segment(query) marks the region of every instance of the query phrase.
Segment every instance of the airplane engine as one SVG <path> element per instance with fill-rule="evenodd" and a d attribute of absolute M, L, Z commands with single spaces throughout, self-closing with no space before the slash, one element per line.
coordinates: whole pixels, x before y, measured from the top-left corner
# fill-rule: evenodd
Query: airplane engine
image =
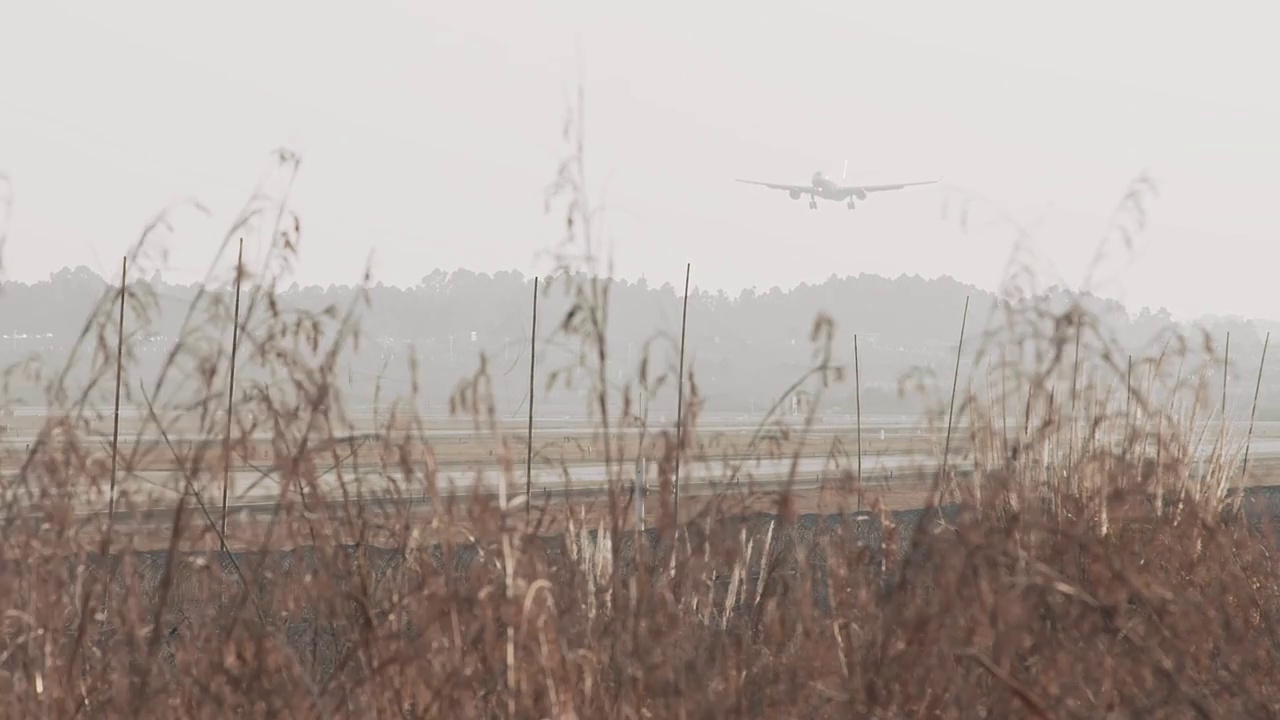
<path fill-rule="evenodd" d="M 865 200 L 867 196 L 867 192 L 860 190 L 854 190 L 853 193 L 855 197 L 859 200 Z"/>
<path fill-rule="evenodd" d="M 793 200 L 797 200 L 800 198 L 801 194 L 799 190 L 793 190 L 788 191 L 790 196 Z"/>

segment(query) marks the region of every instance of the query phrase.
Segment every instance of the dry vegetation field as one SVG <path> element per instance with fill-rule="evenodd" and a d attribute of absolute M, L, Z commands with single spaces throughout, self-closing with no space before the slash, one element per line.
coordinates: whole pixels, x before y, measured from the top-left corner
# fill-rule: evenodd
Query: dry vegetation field
<path fill-rule="evenodd" d="M 1196 372 L 1222 359 L 1176 338 L 1149 358 L 1135 358 L 1124 412 L 1063 397 L 1064 386 L 1092 398 L 1090 382 L 1125 382 L 1129 367 L 1093 320 L 1076 308 L 1053 312 L 1029 302 L 965 340 L 965 348 L 1010 361 L 997 367 L 1017 395 L 993 398 L 961 381 L 950 457 L 968 456 L 973 473 L 947 467 L 917 479 L 877 485 L 846 476 L 762 492 L 674 493 L 675 464 L 703 455 L 782 457 L 827 453 L 832 438 L 805 439 L 807 419 L 767 418 L 761 428 L 793 438 L 770 444 L 698 429 L 702 399 L 690 382 L 682 443 L 673 427 L 652 427 L 658 482 L 646 496 L 645 529 L 636 528 L 628 485 L 636 448 L 599 428 L 591 438 L 538 451 L 547 463 L 609 462 L 610 492 L 576 500 L 502 493 L 450 498 L 432 490 L 438 463 L 493 463 L 519 477 L 525 449 L 517 437 L 500 433 L 426 445 L 417 417 L 388 415 L 369 465 L 426 497 L 376 504 L 354 500 L 349 482 L 320 483 L 324 465 L 355 430 L 341 416 L 340 362 L 358 319 L 353 307 L 309 317 L 271 303 L 272 277 L 260 276 L 241 307 L 241 362 L 254 362 L 264 378 L 235 385 L 234 416 L 261 422 L 225 424 L 230 296 L 213 292 L 198 299 L 168 368 L 157 378 L 133 378 L 128 354 L 115 363 L 119 307 L 142 333 L 154 300 L 125 288 L 104 296 L 73 359 L 92 379 L 70 388 L 57 367 L 43 373 L 51 415 L 3 464 L 7 513 L 0 538 L 0 688 L 5 717 L 584 718 L 1242 718 L 1280 715 L 1280 593 L 1270 524 L 1280 500 L 1265 483 L 1275 464 L 1240 458 L 1236 441 L 1217 440 L 1206 464 L 1191 462 L 1202 421 L 1216 410 Z M 560 258 L 562 274 L 545 291 L 569 293 L 575 311 L 548 323 L 563 341 L 580 343 L 591 407 L 615 429 L 637 422 L 628 404 L 611 399 L 603 368 L 607 300 L 582 193 L 579 145 L 555 185 L 570 194 L 571 242 Z M 166 470 L 189 486 L 168 509 L 139 516 L 124 499 L 108 513 L 77 515 L 71 498 L 88 486 L 111 488 L 113 456 L 118 470 Z M 217 489 L 225 459 L 260 457 L 279 473 L 279 496 L 266 513 L 221 514 Z M 148 408 L 142 432 L 155 447 L 104 446 L 84 408 L 111 404 L 117 386 L 130 403 Z M 269 186 L 250 204 L 238 229 L 265 223 L 278 253 L 292 263 L 298 224 Z M 813 368 L 796 382 L 816 395 L 851 378 L 830 351 L 830 324 L 816 318 Z M 484 367 L 457 387 L 455 414 L 495 427 Z M 982 411 L 1001 403 L 1023 409 L 1009 430 Z M 140 276 L 153 256 L 148 235 L 129 258 Z M 164 438 L 174 427 L 208 442 L 186 446 Z M 292 179 L 298 159 L 282 153 L 277 172 Z"/>

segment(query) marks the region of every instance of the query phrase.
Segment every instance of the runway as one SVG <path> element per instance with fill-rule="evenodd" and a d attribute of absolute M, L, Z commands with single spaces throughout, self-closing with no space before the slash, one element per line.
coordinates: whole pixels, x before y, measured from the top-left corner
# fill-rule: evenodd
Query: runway
<path fill-rule="evenodd" d="M 358 469 L 348 462 L 339 469 L 327 468 L 316 482 L 324 496 L 366 501 L 428 496 L 428 486 L 422 474 L 407 482 L 400 474 L 388 475 L 373 468 Z M 720 460 L 687 462 L 681 466 L 681 491 L 695 493 L 722 486 L 734 476 L 743 488 L 753 484 L 774 486 L 792 475 L 791 458 L 752 459 L 740 465 Z M 146 508 L 172 507 L 187 485 L 181 473 L 167 470 L 121 473 L 117 481 L 117 496 L 121 509 L 133 503 Z M 565 467 L 535 466 L 528 484 L 533 495 L 598 493 L 607 487 L 611 477 L 603 463 L 584 463 Z M 525 495 L 526 475 L 523 463 L 518 463 L 505 478 L 499 468 L 449 469 L 437 472 L 436 483 L 441 494 L 466 496 L 474 492 L 497 493 L 505 479 L 510 496 Z M 229 474 L 228 506 L 252 506 L 275 503 L 281 495 L 281 479 L 267 471 L 241 471 Z M 895 475 L 926 471 L 937 466 L 932 456 L 900 454 L 864 459 L 863 475 L 866 482 L 892 482 Z M 797 459 L 793 475 L 798 482 L 812 486 L 823 472 L 834 474 L 850 468 L 825 457 L 804 457 Z M 93 513 L 106 509 L 108 490 L 104 483 L 99 487 L 86 487 L 72 500 L 76 513 Z M 220 500 L 222 475 L 205 473 L 197 484 L 203 496 Z M 614 466 L 613 477 L 630 487 L 637 477 L 634 461 Z M 658 463 L 645 463 L 645 482 L 651 492 L 659 483 Z M 972 463 L 952 464 L 960 470 L 967 469 Z M 298 487 L 291 486 L 288 491 L 296 498 Z"/>
<path fill-rule="evenodd" d="M 856 458 L 800 457 L 793 470 L 791 457 L 751 459 L 745 462 L 719 459 L 686 461 L 681 468 L 682 493 L 710 492 L 735 477 L 743 486 L 754 483 L 761 489 L 774 488 L 790 477 L 799 485 L 815 485 L 820 474 L 838 475 L 855 467 Z M 408 481 L 398 472 L 386 473 L 370 462 L 358 466 L 349 460 L 338 468 L 322 466 L 316 483 L 322 495 L 377 504 L 427 496 L 426 463 L 419 463 Z M 439 491 L 446 495 L 496 494 L 505 480 L 508 497 L 524 496 L 527 478 L 522 456 L 518 458 L 505 478 L 497 465 L 450 465 L 439 468 L 436 478 Z M 532 495 L 596 495 L 608 486 L 611 477 L 603 463 L 587 461 L 561 466 L 535 463 L 529 485 Z M 172 508 L 188 483 L 176 470 L 121 471 L 116 481 L 119 507 Z M 861 472 L 866 483 L 891 483 L 907 477 L 918 478 L 937 469 L 940 452 L 864 454 Z M 229 474 L 229 506 L 249 508 L 271 507 L 281 496 L 280 480 L 267 468 L 236 469 Z M 76 514 L 103 513 L 108 505 L 108 488 L 105 484 L 77 489 L 72 502 Z M 1250 445 L 1251 464 L 1280 457 L 1280 437 L 1254 437 Z M 202 473 L 196 483 L 204 497 L 221 499 L 222 473 Z M 613 468 L 612 479 L 631 487 L 637 477 L 633 457 Z M 472 428 L 428 431 L 428 439 L 478 437 Z M 535 436 L 580 436 L 590 428 L 535 428 Z M 962 474 L 972 469 L 974 463 L 953 448 L 951 467 Z M 707 429 L 715 433 L 751 433 L 758 428 L 754 425 L 727 425 Z M 659 483 L 657 462 L 646 463 L 645 481 L 651 492 Z M 821 424 L 813 429 L 816 434 L 854 432 L 854 427 Z M 901 426 L 893 428 L 899 436 L 924 436 L 923 426 Z M 8 516 L 32 511 L 20 497 L 4 512 Z M 1212 442 L 1198 449 L 1202 460 L 1212 451 Z M 864 435 L 873 432 L 878 438 L 880 428 L 863 425 Z M 172 441 L 213 441 L 206 438 L 180 438 Z M 10 437 L 4 443 L 21 443 L 26 439 Z M 288 489 L 296 497 L 299 489 L 295 486 Z"/>
<path fill-rule="evenodd" d="M 931 432 L 925 425 L 873 425 L 864 423 L 862 427 L 863 436 L 878 436 L 883 429 L 886 437 L 926 437 L 940 433 L 935 429 Z M 468 428 L 451 428 L 437 429 L 427 428 L 421 435 L 429 442 L 438 442 L 444 439 L 470 439 L 481 440 L 496 437 L 491 431 Z M 594 435 L 593 429 L 585 425 L 563 425 L 546 427 L 535 427 L 532 433 L 535 438 L 558 437 L 585 439 Z M 697 429 L 700 435 L 720 435 L 729 434 L 748 435 L 761 429 L 758 425 L 744 424 L 733 424 L 704 427 Z M 857 425 L 831 424 L 815 424 L 808 433 L 815 436 L 838 434 L 856 435 Z M 176 433 L 168 435 L 168 441 L 177 445 L 200 443 L 221 443 L 222 439 L 216 435 L 190 435 Z M 11 446 L 15 449 L 29 445 L 38 439 L 33 435 L 0 437 L 0 446 Z M 627 427 L 609 430 L 612 437 L 635 437 L 641 434 L 642 428 Z M 270 444 L 272 437 L 268 432 L 249 435 L 236 435 L 237 439 Z M 357 432 L 335 438 L 340 441 L 350 439 L 377 439 L 383 436 L 373 432 Z M 509 437 L 524 438 L 528 433 L 525 428 L 503 427 L 498 431 Z M 642 430 L 652 437 L 675 428 L 651 426 Z M 110 432 L 86 434 L 87 438 L 110 443 Z M 122 444 L 133 442 L 135 435 L 122 428 L 120 435 Z M 148 443 L 164 443 L 152 429 L 148 434 Z M 394 440 L 404 436 L 398 432 L 391 435 Z M 770 434 L 770 428 L 765 427 L 761 434 Z"/>

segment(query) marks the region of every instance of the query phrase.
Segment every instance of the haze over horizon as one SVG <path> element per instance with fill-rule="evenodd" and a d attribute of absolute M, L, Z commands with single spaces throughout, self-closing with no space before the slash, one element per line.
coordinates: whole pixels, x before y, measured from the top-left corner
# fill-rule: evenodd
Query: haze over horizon
<path fill-rule="evenodd" d="M 4 279 L 34 282 L 65 266 L 87 265 L 107 277 L 149 219 L 175 197 L 196 196 L 213 215 L 180 215 L 165 279 L 186 282 L 202 275 L 222 232 L 280 144 L 298 149 L 304 158 L 292 198 L 305 223 L 298 283 L 356 283 L 372 251 L 375 282 L 410 286 L 435 268 L 546 273 L 545 252 L 560 238 L 560 216 L 543 212 L 544 191 L 565 151 L 559 139 L 568 94 L 581 74 L 586 94 L 588 178 L 621 276 L 682 286 L 685 262 L 693 263 L 693 286 L 736 295 L 744 287 L 785 289 L 848 274 L 945 276 L 995 290 L 1011 248 L 1011 234 L 996 226 L 961 233 L 956 215 L 942 216 L 950 186 L 981 193 L 1033 226 L 1035 251 L 1049 262 L 1045 283 L 1076 284 L 1130 179 L 1147 168 L 1161 188 L 1134 262 L 1107 269 L 1117 282 L 1095 290 L 1132 308 L 1166 308 L 1179 320 L 1213 313 L 1280 320 L 1270 289 L 1280 223 L 1268 203 L 1280 193 L 1280 147 L 1273 140 L 1280 102 L 1262 89 L 1280 54 L 1242 4 L 1196 9 L 1148 4 L 1076 4 L 1055 13 L 1008 2 L 917 8 L 829 3 L 732 12 L 668 2 L 630 11 L 579 2 L 504 7 L 366 3 L 354 14 L 315 4 L 228 2 L 196 9 L 143 0 L 109 7 L 56 2 L 15 5 L 0 11 L 0 63 L 10 69 L 0 96 L 0 171 L 12 180 L 13 209 L 3 259 Z M 736 184 L 734 178 L 801 183 L 819 168 L 838 178 L 847 160 L 850 182 L 892 182 L 943 178 L 945 184 L 873 196 L 851 213 L 835 202 L 813 211 L 782 193 Z M 994 212 L 978 206 L 973 221 L 981 226 Z"/>

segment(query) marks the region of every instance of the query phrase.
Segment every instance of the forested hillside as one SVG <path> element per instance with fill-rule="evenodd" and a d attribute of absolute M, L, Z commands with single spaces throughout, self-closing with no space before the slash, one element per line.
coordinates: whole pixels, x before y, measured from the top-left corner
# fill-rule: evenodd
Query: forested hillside
<path fill-rule="evenodd" d="M 995 295 L 949 278 L 833 276 L 821 284 L 745 291 L 735 297 L 720 292 L 694 291 L 688 308 L 687 359 L 710 411 L 751 412 L 769 404 L 813 363 L 810 334 L 816 315 L 824 312 L 836 322 L 835 361 L 852 363 L 854 333 L 858 336 L 864 412 L 906 412 L 915 408 L 898 400 L 898 380 L 911 368 L 931 368 L 939 377 L 950 378 L 965 298 L 970 297 L 968 336 L 977 339 L 997 304 Z M 516 413 L 527 397 L 529 337 L 533 279 L 516 272 L 482 273 L 434 270 L 413 287 L 374 286 L 367 289 L 367 305 L 358 315 L 364 332 L 360 352 L 351 356 L 347 373 L 354 396 L 368 403 L 379 380 L 383 398 L 408 392 L 409 347 L 416 348 L 424 403 L 439 408 L 460 379 L 475 370 L 482 351 L 489 357 L 501 412 Z M 7 281 L 0 292 L 0 356 L 7 366 L 35 352 L 58 363 L 84 327 L 86 317 L 111 286 L 84 266 L 65 269 L 34 285 Z M 648 342 L 651 372 L 675 371 L 680 328 L 681 290 L 668 285 L 653 288 L 644 279 L 611 283 L 608 322 L 611 383 L 634 379 Z M 148 283 L 161 308 L 145 329 L 139 354 L 143 372 L 156 370 L 175 339 L 197 287 L 166 283 L 157 276 Z M 1173 322 L 1166 312 L 1128 312 L 1116 302 L 1098 300 L 1092 305 L 1116 337 L 1135 353 L 1159 352 L 1152 345 Z M 539 300 L 539 385 L 575 358 L 556 330 L 569 306 L 563 290 L 555 282 Z M 1232 330 L 1232 356 L 1243 364 L 1237 372 L 1244 378 L 1262 350 L 1261 324 L 1235 319 L 1210 319 L 1202 323 L 1216 339 Z M 357 303 L 357 288 L 349 286 L 295 286 L 279 295 L 282 306 L 315 311 Z M 575 392 L 548 392 L 538 407 L 578 412 L 583 407 Z M 674 392 L 667 388 L 652 399 L 654 409 L 674 408 Z M 852 409 L 852 390 L 841 389 L 829 400 L 832 406 Z M 1269 372 L 1265 385 L 1280 384 L 1279 371 Z"/>

